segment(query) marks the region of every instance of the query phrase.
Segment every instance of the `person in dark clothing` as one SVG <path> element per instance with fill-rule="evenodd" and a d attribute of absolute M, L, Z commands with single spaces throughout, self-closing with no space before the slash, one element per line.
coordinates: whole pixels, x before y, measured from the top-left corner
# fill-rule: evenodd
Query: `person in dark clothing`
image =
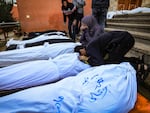
<path fill-rule="evenodd" d="M 79 55 L 79 59 L 85 63 L 87 63 L 92 66 L 98 66 L 108 64 L 118 64 L 122 62 L 129 62 L 137 72 L 137 80 L 138 82 L 143 84 L 146 79 L 148 78 L 150 71 L 150 64 L 146 64 L 144 61 L 144 57 L 143 55 L 141 60 L 141 58 L 133 57 L 125 57 L 126 53 L 134 46 L 135 41 L 133 36 L 129 33 L 125 31 L 110 31 L 112 32 L 107 32 L 101 35 L 100 37 L 93 40 L 85 47 L 86 46 L 76 46 L 74 49 L 75 52 L 79 52 L 80 56 Z"/>
<path fill-rule="evenodd" d="M 110 31 L 112 32 L 108 32 L 104 33 L 97 38 L 96 38 L 89 43 L 86 47 L 84 46 L 78 49 L 76 47 L 75 51 L 78 51 L 80 52 L 80 60 L 88 62 L 91 66 L 97 66 L 105 64 L 110 64 L 119 63 L 125 61 L 125 57 L 124 57 L 127 52 L 133 47 L 135 41 L 132 35 L 129 33 L 125 31 Z"/>
<path fill-rule="evenodd" d="M 110 2 L 110 0 L 92 0 L 92 13 L 95 17 L 100 25 L 101 27 L 102 25 L 103 30 L 105 28 L 107 15 L 108 10 Z"/>
<path fill-rule="evenodd" d="M 84 47 L 85 46 L 88 45 L 89 42 L 99 37 L 104 31 L 97 22 L 94 16 L 90 15 L 86 16 L 84 16 L 81 21 L 81 28 L 82 34 L 80 40 L 80 41 Z"/>
<path fill-rule="evenodd" d="M 77 23 L 76 28 L 76 34 L 78 34 L 80 32 L 81 22 L 82 17 L 83 19 L 84 13 L 84 7 L 86 3 L 85 4 L 85 0 L 74 0 L 72 1 L 76 8 L 77 12 L 77 21 L 76 25 Z"/>
<path fill-rule="evenodd" d="M 143 84 L 146 79 L 148 78 L 150 71 L 150 64 L 148 64 L 144 63 L 144 57 L 142 57 L 142 59 L 135 57 L 125 57 L 126 53 L 134 46 L 135 41 L 133 36 L 129 33 L 125 31 L 110 31 L 112 32 L 107 32 L 103 34 L 98 38 L 96 38 L 89 43 L 86 47 L 84 46 L 79 46 L 75 47 L 74 51 L 80 53 L 79 59 L 85 63 L 87 63 L 91 65 L 92 66 L 98 66 L 108 64 L 117 64 L 123 62 L 129 62 L 137 72 L 137 80 L 138 82 Z"/>
<path fill-rule="evenodd" d="M 68 0 L 62 0 L 62 10 L 64 18 L 64 23 L 66 23 L 68 17 L 68 25 L 69 35 L 74 41 L 76 36 L 76 30 L 75 32 L 76 28 L 76 10 L 74 10 L 74 6 L 75 7 L 72 3 L 68 2 Z"/>

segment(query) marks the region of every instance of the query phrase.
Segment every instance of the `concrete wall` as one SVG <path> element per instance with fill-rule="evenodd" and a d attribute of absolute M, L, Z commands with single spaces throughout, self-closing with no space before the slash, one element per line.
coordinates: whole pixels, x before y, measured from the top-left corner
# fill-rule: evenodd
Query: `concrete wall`
<path fill-rule="evenodd" d="M 26 32 L 42 31 L 47 30 L 55 29 L 60 30 L 67 30 L 67 25 L 64 25 L 63 22 L 63 18 L 61 8 L 61 0 L 38 0 L 38 3 L 37 0 L 17 0 L 19 16 L 19 20 L 21 24 L 22 30 Z M 91 1 L 93 0 L 86 0 L 86 6 L 84 7 L 85 15 L 91 14 Z M 110 0 L 110 4 L 109 11 L 116 11 L 117 9 L 118 4 L 118 0 Z M 150 0 L 143 0 L 142 7 L 147 6 L 149 3 L 150 5 Z M 69 0 L 70 2 L 73 0 Z"/>
<path fill-rule="evenodd" d="M 150 0 L 142 0 L 142 6 L 145 7 L 149 7 L 150 9 Z"/>
<path fill-rule="evenodd" d="M 110 0 L 110 4 L 109 11 L 116 11 L 117 10 L 118 0 Z"/>
<path fill-rule="evenodd" d="M 61 9 L 61 0 L 38 0 L 38 3 L 37 0 L 17 0 L 19 16 L 19 20 L 21 24 L 22 30 L 25 32 L 43 31 L 48 30 L 52 30 L 50 29 L 57 30 L 67 30 L 67 25 L 64 25 L 63 22 L 63 17 Z M 86 5 L 84 11 L 85 9 L 85 15 L 91 14 L 91 0 L 87 0 Z"/>

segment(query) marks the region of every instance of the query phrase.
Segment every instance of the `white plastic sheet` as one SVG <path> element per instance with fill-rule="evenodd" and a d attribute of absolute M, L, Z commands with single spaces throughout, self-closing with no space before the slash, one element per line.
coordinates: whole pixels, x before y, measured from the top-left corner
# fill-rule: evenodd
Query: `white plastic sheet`
<path fill-rule="evenodd" d="M 142 13 L 146 13 L 150 12 L 150 8 L 144 7 L 139 7 L 131 10 L 127 10 L 113 11 L 109 11 L 107 14 L 107 19 L 111 19 L 114 17 L 112 16 L 118 15 L 131 14 Z"/>
<path fill-rule="evenodd" d="M 33 43 L 46 40 L 49 39 L 69 39 L 69 37 L 61 35 L 61 34 L 62 33 L 58 32 L 59 33 L 55 32 L 59 35 L 47 35 L 52 33 L 46 33 L 36 37 L 32 39 L 26 40 L 21 41 L 23 40 L 14 40 L 12 37 L 6 44 L 6 46 L 9 47 L 10 45 L 17 44 L 19 46 L 24 46 L 24 45 L 29 43 Z M 63 32 L 62 34 L 64 34 Z"/>
<path fill-rule="evenodd" d="M 137 93 L 136 76 L 135 70 L 133 68 L 129 63 L 122 63 L 120 64 L 105 65 L 97 67 L 93 67 L 81 72 L 77 76 L 71 77 L 66 78 L 56 83 L 38 87 L 32 88 L 0 98 L 0 111 L 3 113 L 29 113 L 33 112 L 40 113 L 127 113 L 134 107 L 136 100 Z"/>
<path fill-rule="evenodd" d="M 3 68 L 0 68 L 0 90 L 7 90 L 21 88 L 25 88 L 33 86 L 40 85 L 46 83 L 50 83 L 64 78 L 70 76 L 74 76 L 80 72 L 90 67 L 90 66 L 82 62 L 78 59 L 78 54 L 76 53 L 72 53 L 68 54 L 64 54 L 56 57 L 57 58 L 47 60 L 43 60 L 33 61 L 17 64 Z"/>
<path fill-rule="evenodd" d="M 74 52 L 74 47 L 78 45 L 80 45 L 80 43 L 66 42 L 64 43 L 47 44 L 46 44 L 42 46 L 39 46 L 27 48 L 14 50 L 0 52 L 0 67 L 8 66 L 14 64 L 27 61 L 40 60 L 46 60 L 50 58 L 50 57 L 53 58 L 61 54 L 67 53 L 71 53 Z"/>

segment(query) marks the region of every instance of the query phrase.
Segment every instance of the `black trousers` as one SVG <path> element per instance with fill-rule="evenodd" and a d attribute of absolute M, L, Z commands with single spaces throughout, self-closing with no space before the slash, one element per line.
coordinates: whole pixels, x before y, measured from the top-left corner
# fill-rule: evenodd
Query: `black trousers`
<path fill-rule="evenodd" d="M 76 33 L 77 35 L 80 31 L 81 23 L 81 19 L 83 18 L 84 14 L 82 13 L 83 14 L 77 13 L 77 22 L 76 29 Z"/>
<path fill-rule="evenodd" d="M 76 35 L 76 25 L 73 25 L 73 20 L 68 20 L 68 29 L 70 38 L 75 41 Z"/>

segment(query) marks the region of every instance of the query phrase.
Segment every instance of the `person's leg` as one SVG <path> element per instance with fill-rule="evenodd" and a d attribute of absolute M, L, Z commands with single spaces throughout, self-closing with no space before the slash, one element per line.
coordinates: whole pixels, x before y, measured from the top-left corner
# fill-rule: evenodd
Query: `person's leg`
<path fill-rule="evenodd" d="M 138 82 L 144 82 L 147 78 L 150 72 L 150 64 L 146 64 L 144 61 L 144 54 L 141 58 L 139 57 L 125 57 L 124 60 L 125 62 L 129 62 L 136 71 L 137 79 Z"/>
<path fill-rule="evenodd" d="M 144 56 L 143 54 L 141 58 L 139 58 L 140 60 L 138 64 L 137 71 L 137 75 L 139 80 L 144 82 L 148 76 L 150 72 L 150 64 L 146 64 L 144 58 L 145 58 L 145 54 Z"/>
<path fill-rule="evenodd" d="M 107 13 L 108 9 L 106 8 L 100 8 L 99 11 L 99 15 L 98 20 L 99 18 L 98 22 L 100 26 L 101 26 L 104 30 L 106 22 L 107 18 Z"/>
<path fill-rule="evenodd" d="M 76 40 L 77 28 L 77 20 L 75 19 L 72 24 L 71 30 L 72 32 L 72 40 L 75 41 Z"/>
<path fill-rule="evenodd" d="M 70 20 L 68 20 L 68 30 L 70 38 L 72 39 L 72 21 Z"/>
<path fill-rule="evenodd" d="M 81 25 L 81 20 L 83 17 L 83 12 L 81 15 L 79 12 L 77 19 L 77 34 L 79 34 Z"/>
<path fill-rule="evenodd" d="M 80 30 L 79 26 L 80 20 L 80 15 L 81 14 L 77 13 L 77 18 L 76 25 L 77 23 L 76 28 L 76 34 L 78 34 Z"/>
<path fill-rule="evenodd" d="M 95 17 L 100 26 L 104 29 L 105 27 L 107 17 L 107 13 L 108 9 L 106 8 L 98 8 L 100 9 L 93 8 L 92 11 L 93 16 Z"/>
<path fill-rule="evenodd" d="M 98 9 L 94 8 L 92 8 L 92 14 L 96 19 L 99 24 L 98 20 L 99 21 Z"/>

